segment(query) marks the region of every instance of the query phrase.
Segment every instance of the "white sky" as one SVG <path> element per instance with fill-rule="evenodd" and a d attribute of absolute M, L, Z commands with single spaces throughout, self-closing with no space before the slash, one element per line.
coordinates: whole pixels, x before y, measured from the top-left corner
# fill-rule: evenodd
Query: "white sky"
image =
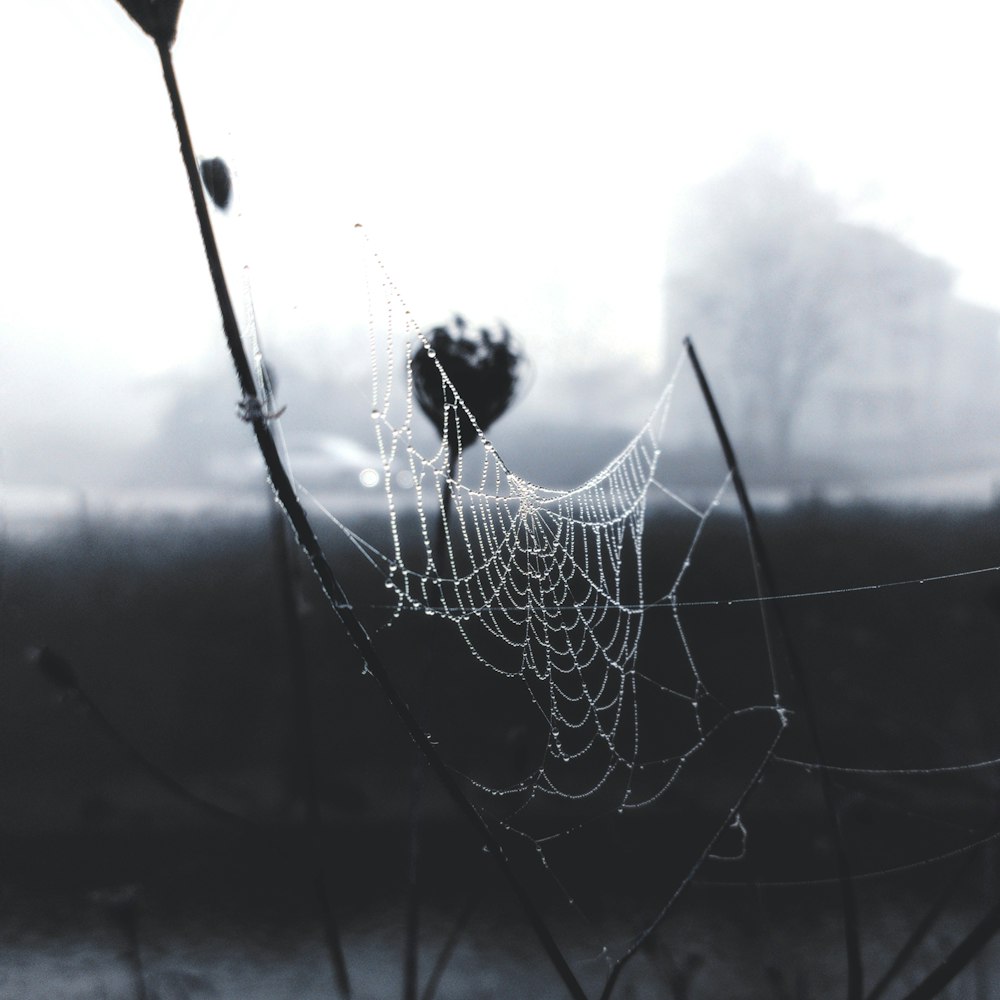
<path fill-rule="evenodd" d="M 757 141 L 776 141 L 858 211 L 959 268 L 961 293 L 1000 308 L 994 235 L 1000 225 L 997 35 L 988 3 L 787 0 L 605 3 L 510 0 L 500 5 L 436 0 L 283 1 L 185 0 L 174 58 L 199 154 L 225 156 L 237 173 L 237 210 L 218 225 L 239 305 L 241 265 L 249 264 L 257 311 L 269 343 L 297 353 L 304 365 L 364 362 L 365 288 L 360 276 L 364 254 L 352 225 L 361 221 L 419 322 L 429 326 L 460 310 L 475 324 L 503 319 L 521 336 L 538 367 L 610 357 L 656 366 L 663 341 L 662 282 L 670 263 L 670 229 L 692 185 L 731 165 Z M 156 404 L 133 378 L 203 366 L 225 352 L 155 50 L 113 0 L 6 0 L 0 38 L 0 400 L 4 422 L 21 428 L 90 420 L 138 435 L 151 426 Z"/>

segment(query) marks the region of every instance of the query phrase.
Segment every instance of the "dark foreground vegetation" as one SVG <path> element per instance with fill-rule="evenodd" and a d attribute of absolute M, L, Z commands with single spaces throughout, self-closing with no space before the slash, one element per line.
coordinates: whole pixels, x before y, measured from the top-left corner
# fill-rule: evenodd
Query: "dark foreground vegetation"
<path fill-rule="evenodd" d="M 304 821 L 307 802 L 281 594 L 289 582 L 310 683 L 314 753 L 331 884 L 359 997 L 398 995 L 411 837 L 418 832 L 425 969 L 459 916 L 469 917 L 439 996 L 513 996 L 495 976 L 512 977 L 534 996 L 560 996 L 560 988 L 481 849 L 428 777 L 413 810 L 413 752 L 302 565 L 280 570 L 277 525 L 263 509 L 257 520 L 74 522 L 30 542 L 9 538 L 5 549 L 0 714 L 0 883 L 5 891 L 0 996 L 53 997 L 64 979 L 66 996 L 133 995 L 120 983 L 122 940 L 135 938 L 161 978 L 160 995 L 332 996 L 323 972 Z M 816 503 L 762 519 L 780 591 L 802 595 L 782 602 L 790 638 L 811 681 L 828 763 L 847 769 L 833 773 L 847 846 L 858 887 L 863 945 L 873 984 L 927 906 L 950 884 L 957 893 L 913 964 L 911 984 L 961 937 L 996 891 L 992 843 L 967 851 L 996 828 L 997 767 L 965 767 L 1000 755 L 993 718 L 1000 699 L 1000 576 L 1000 548 L 993 509 L 965 513 L 841 508 Z M 621 996 L 821 997 L 840 990 L 842 955 L 832 843 L 814 772 L 784 760 L 815 760 L 798 708 L 800 696 L 778 657 L 775 670 L 792 723 L 740 817 L 748 832 L 716 847 L 731 860 L 708 860 L 622 983 Z M 382 579 L 332 527 L 325 544 L 388 667 L 452 767 L 500 782 L 532 745 L 518 725 L 521 687 L 486 675 L 448 623 L 405 615 L 393 623 Z M 507 845 L 585 979 L 601 976 L 600 949 L 628 938 L 663 902 L 656 890 L 719 786 L 715 775 L 696 771 L 647 814 L 599 825 L 562 870 L 549 871 L 517 840 Z M 767 657 L 745 537 L 740 517 L 720 511 L 710 518 L 679 592 L 679 614 L 698 671 L 720 705 L 763 700 Z M 692 522 L 652 509 L 645 535 L 646 601 L 669 593 L 691 541 Z M 648 610 L 640 661 L 679 655 L 673 610 L 667 604 Z M 277 981 L 255 995 L 231 967 L 264 937 Z M 41 649 L 70 665 L 87 700 L 57 685 L 38 668 Z M 992 974 L 988 951 L 953 986 L 955 997 L 976 996 L 976 982 Z M 43 959 L 60 941 L 81 958 L 61 973 Z M 126 910 L 97 894 L 125 885 L 137 887 Z M 386 545 L 380 518 L 355 525 L 375 545 Z M 190 938 L 195 927 L 206 943 L 200 961 Z M 566 904 L 571 892 L 588 919 Z"/>

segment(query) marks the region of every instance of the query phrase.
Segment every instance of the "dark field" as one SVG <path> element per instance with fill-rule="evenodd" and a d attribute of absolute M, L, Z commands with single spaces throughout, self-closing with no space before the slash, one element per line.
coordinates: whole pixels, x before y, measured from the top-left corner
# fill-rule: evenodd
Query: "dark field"
<path fill-rule="evenodd" d="M 264 513 L 236 525 L 218 519 L 116 522 L 81 520 L 34 541 L 8 540 L 4 549 L 0 749 L 0 997 L 135 997 L 125 943 L 135 933 L 151 996 L 331 997 L 303 819 L 303 785 L 274 522 Z M 824 592 L 779 602 L 789 638 L 809 682 L 828 764 L 883 773 L 832 772 L 848 851 L 857 879 L 868 986 L 873 985 L 929 905 L 951 885 L 956 896 L 888 996 L 904 996 L 996 899 L 995 843 L 967 851 L 997 829 L 997 767 L 962 767 L 999 756 L 1000 576 L 1000 546 L 995 510 L 961 513 L 843 508 L 816 504 L 764 517 L 763 530 L 782 593 Z M 473 903 L 438 997 L 560 997 L 564 991 L 487 856 L 427 774 L 412 821 L 414 752 L 303 564 L 290 574 L 308 674 L 330 880 L 356 997 L 400 996 L 409 839 L 420 834 L 421 966 L 426 976 L 455 918 Z M 734 708 L 769 704 L 771 671 L 753 579 L 742 521 L 722 510 L 709 519 L 678 592 L 680 619 L 696 670 L 710 693 L 700 720 L 724 733 L 688 765 L 656 806 L 623 817 L 592 802 L 584 833 L 546 844 L 547 870 L 525 839 L 510 835 L 505 843 L 593 996 L 605 972 L 602 946 L 615 953 L 683 881 L 740 794 L 732 773 L 751 773 L 767 749 L 767 733 L 726 721 Z M 843 994 L 844 952 L 832 842 L 816 771 L 773 759 L 741 811 L 746 840 L 729 830 L 696 875 L 618 985 L 621 998 L 815 998 Z M 331 559 L 395 680 L 454 770 L 500 784 L 530 766 L 537 748 L 520 683 L 487 675 L 449 623 L 406 613 L 391 626 L 384 582 L 334 528 L 326 527 Z M 643 542 L 647 601 L 668 593 L 679 573 L 695 524 L 652 509 Z M 664 605 L 647 611 L 639 661 L 690 681 L 672 609 Z M 772 620 L 776 682 L 790 719 L 778 756 L 815 762 L 801 699 Z M 107 724 L 45 677 L 35 664 L 42 647 L 65 659 Z M 994 968 L 989 949 L 949 986 L 951 997 L 987 997 Z M 691 747 L 687 720 L 642 715 L 642 736 Z M 140 758 L 207 802 L 250 822 L 221 818 L 169 788 Z M 575 808 L 557 803 L 536 820 L 561 833 L 581 819 Z M 381 548 L 387 543 L 375 521 L 351 525 Z M 99 895 L 124 885 L 137 887 L 134 904 Z"/>

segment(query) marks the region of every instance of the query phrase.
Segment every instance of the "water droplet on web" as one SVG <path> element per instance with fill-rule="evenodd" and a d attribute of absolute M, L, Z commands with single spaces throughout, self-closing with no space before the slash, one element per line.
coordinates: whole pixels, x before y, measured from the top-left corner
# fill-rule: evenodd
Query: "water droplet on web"
<path fill-rule="evenodd" d="M 642 568 L 638 563 L 645 498 L 660 450 L 650 446 L 659 429 L 651 421 L 606 472 L 573 491 L 547 491 L 510 473 L 494 444 L 486 438 L 490 426 L 462 398 L 463 385 L 442 372 L 452 353 L 437 363 L 437 339 L 422 333 L 376 257 L 388 312 L 370 316 L 372 391 L 357 401 L 370 407 L 382 459 L 374 464 L 386 488 L 379 515 L 388 511 L 392 544 L 362 549 L 374 568 L 381 567 L 386 595 L 377 605 L 386 624 L 415 614 L 443 618 L 426 629 L 452 626 L 480 666 L 522 686 L 545 722 L 531 742 L 533 768 L 511 787 L 496 788 L 469 776 L 484 801 L 501 806 L 513 792 L 541 802 L 546 795 L 592 797 L 623 821 L 643 804 L 639 790 L 617 788 L 617 802 L 607 800 L 614 783 L 603 767 L 630 767 L 664 791 L 670 785 L 664 763 L 639 765 L 637 640 L 644 606 Z M 688 703 L 693 664 L 681 656 L 675 683 L 672 672 L 652 682 L 701 724 L 696 699 Z M 433 413 L 424 410 L 438 435 L 437 446 L 415 445 L 432 427 L 422 425 L 417 390 L 421 378 L 435 390 Z M 513 824 L 498 819 L 499 827 L 532 839 L 539 834 L 524 811 Z M 451 522 L 438 527 L 447 489 L 454 488 Z M 659 603 L 679 613 L 678 580 Z M 405 332 L 405 360 L 398 357 L 395 336 Z M 683 557 L 682 571 L 698 565 L 698 558 Z M 540 845 L 536 845 L 545 868 L 550 867 Z M 697 744 L 701 732 L 694 727 L 690 738 Z M 449 459 L 461 458 L 452 475 Z M 602 766 L 589 770 L 599 756 Z"/>

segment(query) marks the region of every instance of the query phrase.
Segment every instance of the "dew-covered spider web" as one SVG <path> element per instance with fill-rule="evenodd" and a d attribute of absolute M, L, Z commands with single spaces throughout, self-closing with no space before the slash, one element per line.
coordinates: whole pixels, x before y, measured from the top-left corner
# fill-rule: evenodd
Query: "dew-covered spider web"
<path fill-rule="evenodd" d="M 556 489 L 532 481 L 512 469 L 476 418 L 478 399 L 464 400 L 424 327 L 413 317 L 375 256 L 370 287 L 371 430 L 379 460 L 386 524 L 380 545 L 362 538 L 326 507 L 327 515 L 345 531 L 380 584 L 382 596 L 370 626 L 421 721 L 484 814 L 529 863 L 540 863 L 567 898 L 584 905 L 601 872 L 622 863 L 640 880 L 649 874 L 650 816 L 668 823 L 673 846 L 666 859 L 660 849 L 655 907 L 673 898 L 726 830 L 726 852 L 740 854 L 744 830 L 738 811 L 784 726 L 785 715 L 758 621 L 750 624 L 756 646 L 739 666 L 740 683 L 720 694 L 707 682 L 678 608 L 680 590 L 705 526 L 731 491 L 729 475 L 720 465 L 713 488 L 692 499 L 672 489 L 661 451 L 679 368 L 625 447 L 576 488 Z M 678 527 L 668 554 L 658 551 L 652 568 L 643 539 L 649 504 L 671 511 Z M 695 796 L 705 817 L 682 830 L 674 814 Z M 609 856 L 606 841 L 609 825 L 630 829 L 637 843 L 622 840 Z M 653 579 L 658 620 L 651 630 L 647 621 L 648 580 Z M 420 408 L 419 393 L 438 400 L 436 424 Z"/>
<path fill-rule="evenodd" d="M 961 856 L 995 840 L 1000 830 L 985 805 L 943 817 L 939 802 L 974 801 L 1000 762 L 1000 748 L 986 737 L 965 755 L 932 742 L 933 720 L 918 722 L 913 706 L 942 705 L 954 692 L 946 672 L 895 672 L 893 652 L 869 652 L 867 635 L 886 624 L 887 611 L 876 603 L 901 588 L 946 587 L 932 606 L 952 612 L 996 566 L 858 584 L 791 577 L 786 594 L 762 593 L 729 472 L 722 461 L 692 491 L 667 443 L 674 420 L 690 418 L 690 407 L 677 414 L 677 394 L 695 383 L 683 357 L 629 442 L 576 488 L 555 489 L 521 475 L 505 460 L 501 434 L 478 426 L 475 401 L 463 399 L 439 352 L 373 254 L 369 329 L 371 439 L 380 465 L 382 528 L 374 539 L 354 530 L 332 505 L 317 505 L 352 543 L 374 584 L 356 604 L 422 724 L 517 863 L 540 866 L 560 899 L 591 923 L 600 922 L 601 952 L 609 960 L 635 946 L 691 883 L 819 885 L 838 881 L 829 815 L 816 792 L 818 773 L 831 774 L 852 846 L 854 877 L 884 877 Z M 821 708 L 844 732 L 818 761 L 771 614 L 775 601 L 800 612 L 791 629 L 804 635 Z M 932 655 L 924 634 L 913 629 L 911 659 Z M 420 407 L 420 392 L 439 401 L 436 422 Z M 835 637 L 807 643 L 817 620 Z M 628 913 L 608 919 L 609 901 Z"/>

